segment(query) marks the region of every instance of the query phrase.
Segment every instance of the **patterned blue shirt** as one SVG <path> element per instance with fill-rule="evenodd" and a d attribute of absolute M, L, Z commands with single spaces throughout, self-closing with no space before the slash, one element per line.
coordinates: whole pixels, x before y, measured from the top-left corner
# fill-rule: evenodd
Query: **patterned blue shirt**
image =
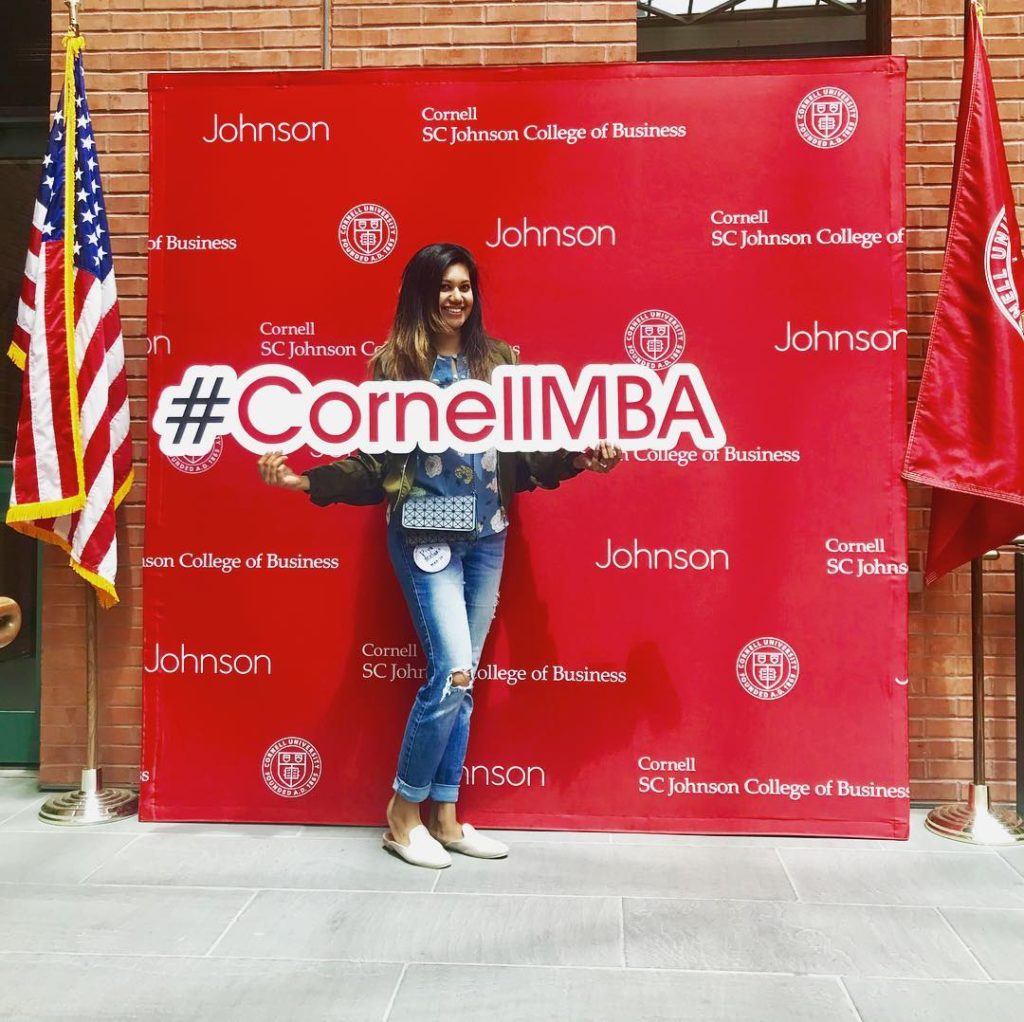
<path fill-rule="evenodd" d="M 454 496 L 476 495 L 477 534 L 482 537 L 502 532 L 509 525 L 506 511 L 502 506 L 498 488 L 496 447 L 482 453 L 470 454 L 450 449 L 439 454 L 427 454 L 417 449 L 416 454 L 416 469 L 410 496 Z M 430 379 L 444 389 L 457 380 L 470 378 L 466 357 L 461 354 L 457 356 L 437 356 Z"/>

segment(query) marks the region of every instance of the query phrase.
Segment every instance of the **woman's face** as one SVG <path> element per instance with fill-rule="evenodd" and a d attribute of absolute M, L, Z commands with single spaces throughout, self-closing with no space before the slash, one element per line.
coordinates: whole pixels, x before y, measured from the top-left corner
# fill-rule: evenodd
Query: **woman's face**
<path fill-rule="evenodd" d="M 468 319 L 474 303 L 474 298 L 468 269 L 464 264 L 455 263 L 446 270 L 442 279 L 439 297 L 439 308 L 441 319 L 445 326 L 454 333 L 458 332 Z"/>

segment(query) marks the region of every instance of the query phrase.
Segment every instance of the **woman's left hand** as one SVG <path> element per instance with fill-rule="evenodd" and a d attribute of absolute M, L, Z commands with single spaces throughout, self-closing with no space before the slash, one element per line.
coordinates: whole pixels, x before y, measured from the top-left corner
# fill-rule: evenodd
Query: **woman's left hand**
<path fill-rule="evenodd" d="M 623 451 L 615 445 L 606 441 L 601 441 L 596 448 L 590 448 L 576 456 L 573 460 L 574 467 L 581 470 L 589 470 L 604 473 L 610 472 L 621 460 Z"/>

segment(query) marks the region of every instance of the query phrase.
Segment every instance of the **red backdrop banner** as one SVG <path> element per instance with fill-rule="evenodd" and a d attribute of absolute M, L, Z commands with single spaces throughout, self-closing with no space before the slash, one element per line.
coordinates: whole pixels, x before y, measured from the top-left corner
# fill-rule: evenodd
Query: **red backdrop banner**
<path fill-rule="evenodd" d="M 586 473 L 554 490 L 520 494 L 515 505 L 499 608 L 474 688 L 473 726 L 462 786 L 463 815 L 480 826 L 905 837 L 908 818 L 905 493 L 898 476 L 905 440 L 904 62 L 892 57 L 762 63 L 151 75 L 149 408 L 194 365 L 290 364 L 310 379 L 365 380 L 367 358 L 387 333 L 404 264 L 425 243 L 457 241 L 478 257 L 486 329 L 517 348 L 524 363 L 559 363 L 574 377 L 588 364 L 697 365 L 723 422 L 724 448 L 633 452 L 611 476 Z M 166 457 L 151 432 L 146 525 L 142 817 L 146 819 L 381 824 L 404 726 L 425 666 L 386 553 L 384 506 L 315 508 L 303 496 L 264 487 L 252 455 L 225 436 L 205 456 Z M 320 460 L 307 448 L 289 459 L 298 471 Z"/>

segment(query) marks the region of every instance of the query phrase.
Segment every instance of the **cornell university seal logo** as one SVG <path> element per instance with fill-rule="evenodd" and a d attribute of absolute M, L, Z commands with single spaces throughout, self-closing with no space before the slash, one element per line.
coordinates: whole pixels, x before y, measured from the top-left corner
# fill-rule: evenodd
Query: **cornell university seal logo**
<path fill-rule="evenodd" d="M 851 95 L 844 90 L 836 87 L 824 87 L 812 91 L 801 101 L 796 112 L 796 127 L 801 137 L 809 144 L 820 149 L 836 148 L 848 141 L 856 129 L 859 117 L 858 109 Z"/>
<path fill-rule="evenodd" d="M 217 436 L 210 451 L 204 455 L 180 455 L 168 456 L 168 460 L 173 467 L 184 474 L 201 474 L 207 472 L 218 462 L 222 455 L 224 447 L 223 436 Z"/>
<path fill-rule="evenodd" d="M 299 798 L 311 792 L 320 779 L 322 768 L 320 755 L 316 747 L 304 739 L 292 736 L 280 739 L 267 749 L 262 762 L 262 774 L 264 782 L 271 791 L 282 798 Z"/>
<path fill-rule="evenodd" d="M 995 217 L 988 234 L 985 255 L 985 273 L 991 297 L 1002 315 L 1024 340 L 1020 302 L 1012 262 L 1010 227 L 1005 205 Z"/>
<path fill-rule="evenodd" d="M 389 256 L 397 244 L 398 232 L 396 220 L 386 208 L 373 203 L 364 203 L 351 208 L 341 220 L 338 230 L 338 241 L 343 251 L 354 261 L 364 264 L 379 263 Z"/>
<path fill-rule="evenodd" d="M 685 334 L 682 324 L 675 316 L 662 310 L 652 309 L 640 313 L 631 320 L 625 331 L 624 342 L 627 353 L 635 363 L 657 370 L 665 369 L 679 361 L 685 346 Z"/>
<path fill-rule="evenodd" d="M 759 700 L 776 700 L 788 694 L 796 684 L 799 674 L 799 661 L 792 647 L 781 639 L 766 636 L 753 640 L 743 647 L 737 659 L 736 668 L 737 677 L 742 687 L 750 694 Z"/>

